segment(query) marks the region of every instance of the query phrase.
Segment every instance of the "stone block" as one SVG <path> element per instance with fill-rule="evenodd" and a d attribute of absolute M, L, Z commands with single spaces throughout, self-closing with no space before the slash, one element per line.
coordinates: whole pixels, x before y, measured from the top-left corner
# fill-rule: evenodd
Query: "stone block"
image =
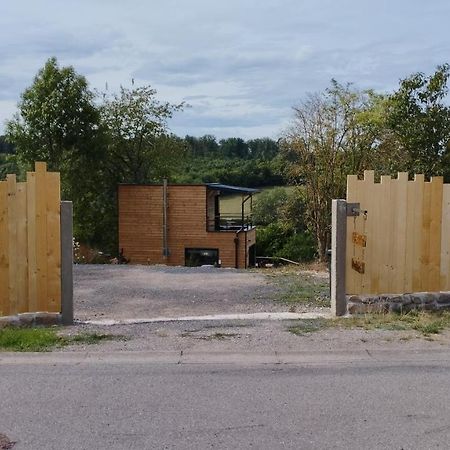
<path fill-rule="evenodd" d="M 20 323 L 21 326 L 27 327 L 31 327 L 34 325 L 35 321 L 35 314 L 33 313 L 22 313 L 18 315 L 18 319 Z"/>
<path fill-rule="evenodd" d="M 450 292 L 440 292 L 437 297 L 436 301 L 440 304 L 450 304 Z"/>
<path fill-rule="evenodd" d="M 356 295 L 350 295 L 352 296 L 347 296 L 347 302 L 350 303 L 361 303 L 362 301 L 361 297 Z"/>
<path fill-rule="evenodd" d="M 394 313 L 402 313 L 403 311 L 403 305 L 404 304 L 395 302 L 397 303 L 392 302 L 394 303 L 389 303 L 389 312 Z"/>
<path fill-rule="evenodd" d="M 368 311 L 368 305 L 367 305 L 360 303 L 348 303 L 348 313 L 353 315 L 354 314 L 366 314 Z"/>
<path fill-rule="evenodd" d="M 40 326 L 47 326 L 56 325 L 61 323 L 61 317 L 59 313 L 44 313 L 40 312 L 42 313 L 36 313 L 35 316 L 35 325 Z"/>

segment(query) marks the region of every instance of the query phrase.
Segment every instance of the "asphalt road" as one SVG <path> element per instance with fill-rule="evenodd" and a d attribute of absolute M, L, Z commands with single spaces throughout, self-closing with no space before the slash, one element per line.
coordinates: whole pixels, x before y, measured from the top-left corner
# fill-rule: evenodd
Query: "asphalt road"
<path fill-rule="evenodd" d="M 343 353 L 277 355 L 280 365 L 266 355 L 191 355 L 187 358 L 174 353 L 160 354 L 144 354 L 128 352 L 101 356 L 65 353 L 29 356 L 4 355 L 0 360 L 0 431 L 17 443 L 14 449 L 252 449 L 448 449 L 450 440 L 450 351 L 445 350 L 436 352 L 400 354 L 379 352 L 375 355 Z"/>

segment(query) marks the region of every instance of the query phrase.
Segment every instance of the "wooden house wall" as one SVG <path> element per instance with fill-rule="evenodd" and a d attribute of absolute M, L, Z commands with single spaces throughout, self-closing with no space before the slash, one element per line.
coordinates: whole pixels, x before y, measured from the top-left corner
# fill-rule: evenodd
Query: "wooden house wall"
<path fill-rule="evenodd" d="M 207 188 L 203 185 L 168 185 L 168 245 L 170 253 L 168 257 L 163 257 L 163 189 L 161 185 L 120 185 L 119 190 L 119 246 L 123 251 L 123 255 L 132 263 L 147 264 L 185 265 L 185 248 L 207 248 L 219 250 L 219 257 L 224 267 L 235 267 L 236 253 L 234 240 L 236 236 L 236 232 L 207 232 Z M 238 234 L 239 241 L 238 252 L 238 262 L 239 268 L 245 268 L 245 231 Z M 255 241 L 255 233 L 252 229 L 247 235 L 248 246 Z"/>

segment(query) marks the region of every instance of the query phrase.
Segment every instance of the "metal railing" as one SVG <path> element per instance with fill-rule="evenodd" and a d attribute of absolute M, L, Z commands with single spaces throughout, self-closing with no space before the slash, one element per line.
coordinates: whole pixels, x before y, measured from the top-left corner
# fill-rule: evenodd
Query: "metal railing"
<path fill-rule="evenodd" d="M 253 225 L 251 216 L 247 216 L 243 217 L 237 214 L 222 214 L 219 216 L 217 216 L 208 220 L 208 231 L 237 231 L 241 229 L 250 229 Z"/>

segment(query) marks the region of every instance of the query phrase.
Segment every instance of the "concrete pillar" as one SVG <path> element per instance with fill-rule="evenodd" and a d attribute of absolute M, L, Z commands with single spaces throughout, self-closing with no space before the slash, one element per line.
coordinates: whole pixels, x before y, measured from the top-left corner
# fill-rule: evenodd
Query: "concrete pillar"
<path fill-rule="evenodd" d="M 332 314 L 336 316 L 341 316 L 347 314 L 347 307 L 345 285 L 346 253 L 347 225 L 347 201 L 340 199 L 332 200 L 332 231 L 331 248 L 332 252 L 331 263 L 331 304 Z"/>
<path fill-rule="evenodd" d="M 72 202 L 68 201 L 62 201 L 61 204 L 61 290 L 61 307 L 62 323 L 65 325 L 73 324 L 73 319 L 74 315 L 73 308 L 73 209 Z"/>

